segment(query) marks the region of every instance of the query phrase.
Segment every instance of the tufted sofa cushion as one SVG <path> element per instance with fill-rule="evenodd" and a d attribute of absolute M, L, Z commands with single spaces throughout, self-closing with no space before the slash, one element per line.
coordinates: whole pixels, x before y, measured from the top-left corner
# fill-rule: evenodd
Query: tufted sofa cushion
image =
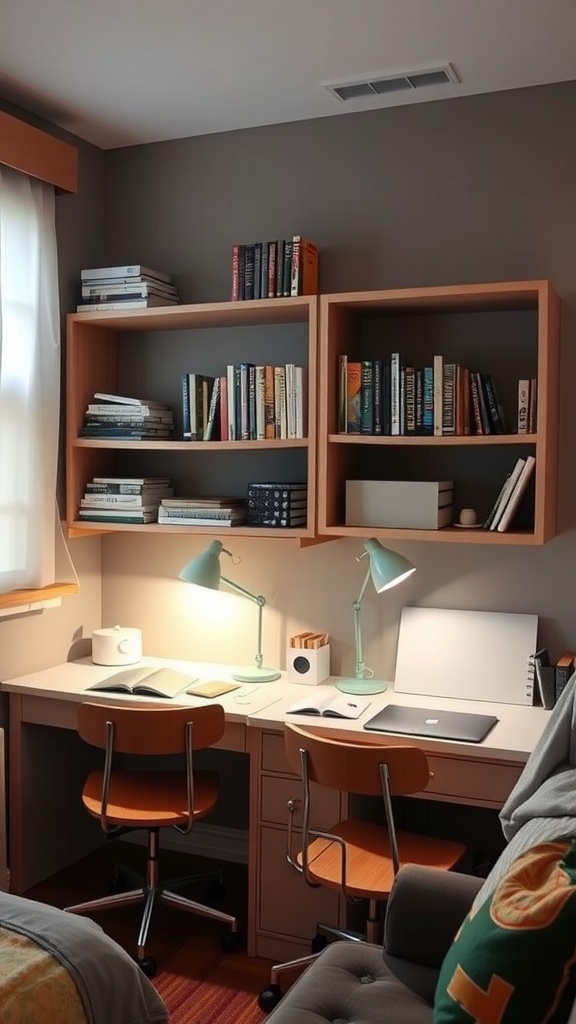
<path fill-rule="evenodd" d="M 317 961 L 311 964 L 267 1019 L 270 1024 L 316 1024 L 320 1021 L 328 1021 L 332 1024 L 377 1024 L 382 1021 L 391 1024 L 432 1024 L 432 1010 L 430 1004 L 399 981 L 384 963 L 381 946 L 347 941 L 337 941 L 328 946 Z"/>
<path fill-rule="evenodd" d="M 266 1020 L 273 1024 L 320 1024 L 325 1021 L 331 1024 L 431 1024 L 434 994 L 442 961 L 481 884 L 478 878 L 410 864 L 401 868 L 397 876 L 387 905 L 384 946 L 342 941 L 330 944 L 292 986 Z"/>

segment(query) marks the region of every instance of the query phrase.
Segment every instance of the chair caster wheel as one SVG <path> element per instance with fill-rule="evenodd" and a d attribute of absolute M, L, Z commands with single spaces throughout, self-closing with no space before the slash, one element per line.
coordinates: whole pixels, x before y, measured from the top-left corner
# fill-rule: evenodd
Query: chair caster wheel
<path fill-rule="evenodd" d="M 148 978 L 152 978 L 155 974 L 157 969 L 157 965 L 155 960 L 151 957 L 145 957 L 137 960 L 138 965 L 142 971 Z"/>
<path fill-rule="evenodd" d="M 322 935 L 315 935 L 311 943 L 311 952 L 314 954 L 318 954 L 326 947 L 328 943 L 326 937 Z"/>
<path fill-rule="evenodd" d="M 258 1001 L 259 1008 L 264 1012 L 269 1013 L 275 1008 L 282 998 L 282 992 L 278 984 L 271 984 L 268 988 L 264 990 L 259 994 Z"/>
<path fill-rule="evenodd" d="M 226 931 L 220 936 L 220 943 L 221 949 L 225 952 L 233 952 L 238 949 L 240 942 L 240 937 L 238 932 Z"/>

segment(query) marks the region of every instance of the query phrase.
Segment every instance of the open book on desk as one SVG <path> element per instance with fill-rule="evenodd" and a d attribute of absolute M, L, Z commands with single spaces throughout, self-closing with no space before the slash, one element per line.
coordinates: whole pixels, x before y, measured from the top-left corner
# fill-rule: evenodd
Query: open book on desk
<path fill-rule="evenodd" d="M 140 666 L 116 673 L 88 687 L 88 691 L 119 692 L 138 695 L 172 698 L 186 690 L 196 680 L 194 676 L 165 667 L 158 669 Z"/>
<path fill-rule="evenodd" d="M 286 714 L 304 714 L 347 719 L 358 719 L 370 705 L 370 701 L 351 695 L 335 691 L 333 687 L 327 688 L 316 688 L 316 692 L 307 696 L 286 709 Z"/>

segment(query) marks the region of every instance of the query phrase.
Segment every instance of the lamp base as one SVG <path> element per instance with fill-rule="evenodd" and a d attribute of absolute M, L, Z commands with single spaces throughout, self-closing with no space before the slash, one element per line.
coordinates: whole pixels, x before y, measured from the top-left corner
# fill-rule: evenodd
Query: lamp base
<path fill-rule="evenodd" d="M 348 694 L 359 695 L 370 695 L 385 692 L 389 685 L 384 681 L 372 678 L 341 678 L 335 685 L 336 689 Z"/>
<path fill-rule="evenodd" d="M 255 666 L 245 666 L 234 668 L 231 673 L 231 678 L 239 682 L 250 683 L 261 683 L 270 682 L 280 678 L 281 672 L 275 669 L 269 668 L 259 668 Z"/>

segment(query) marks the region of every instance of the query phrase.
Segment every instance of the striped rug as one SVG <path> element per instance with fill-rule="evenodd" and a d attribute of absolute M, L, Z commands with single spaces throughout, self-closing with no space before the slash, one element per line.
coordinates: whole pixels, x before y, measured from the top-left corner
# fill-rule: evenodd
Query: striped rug
<path fill-rule="evenodd" d="M 269 972 L 259 962 L 240 954 L 223 955 L 208 944 L 202 950 L 197 940 L 183 947 L 153 978 L 153 983 L 168 1007 L 171 1024 L 262 1024 L 266 1015 L 258 1008 L 257 995 L 268 984 Z"/>

